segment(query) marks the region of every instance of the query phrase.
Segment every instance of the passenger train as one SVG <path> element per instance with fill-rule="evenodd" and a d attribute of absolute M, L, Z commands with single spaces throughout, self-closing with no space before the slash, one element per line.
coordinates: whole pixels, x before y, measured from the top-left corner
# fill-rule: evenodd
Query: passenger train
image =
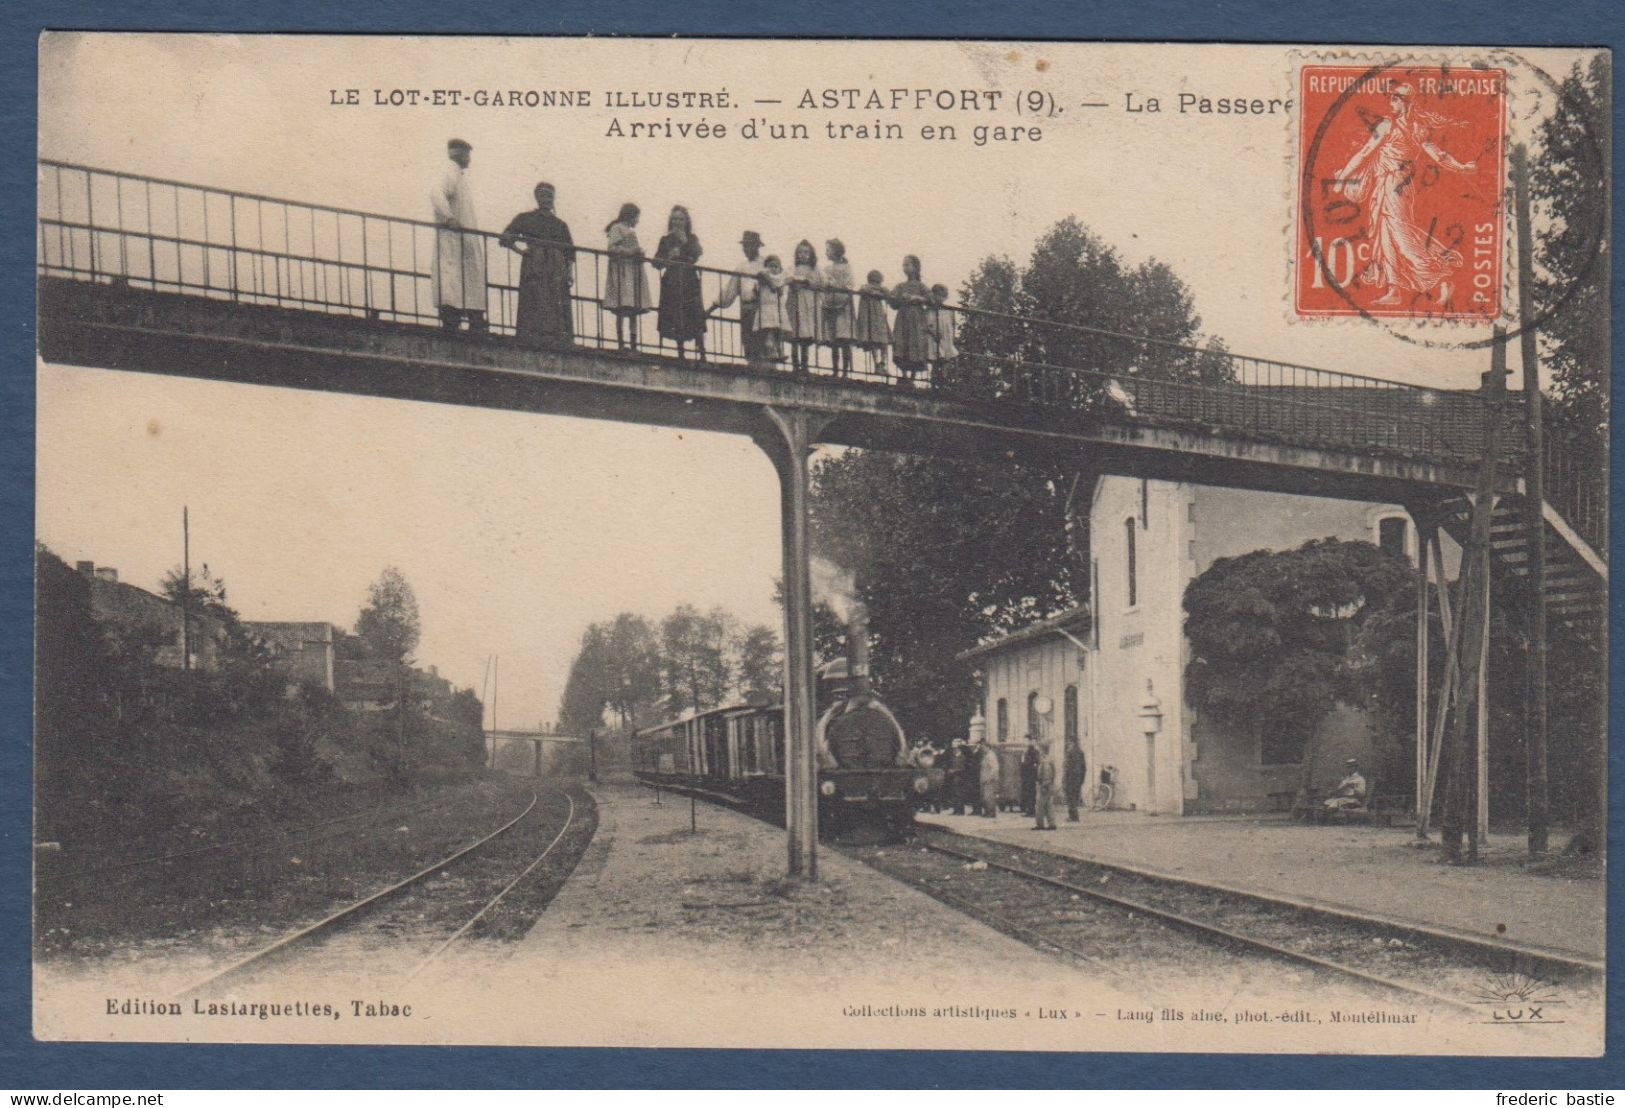
<path fill-rule="evenodd" d="M 820 830 L 840 835 L 864 827 L 896 832 L 912 823 L 915 807 L 933 785 L 927 771 L 909 764 L 907 743 L 901 726 L 869 688 L 864 634 L 849 634 L 855 658 L 837 660 L 819 669 L 817 685 L 817 783 Z M 726 801 L 765 818 L 783 819 L 785 803 L 784 706 L 743 704 L 715 709 L 636 731 L 631 742 L 635 776 L 647 784 Z M 863 625 L 854 619 L 854 633 Z"/>

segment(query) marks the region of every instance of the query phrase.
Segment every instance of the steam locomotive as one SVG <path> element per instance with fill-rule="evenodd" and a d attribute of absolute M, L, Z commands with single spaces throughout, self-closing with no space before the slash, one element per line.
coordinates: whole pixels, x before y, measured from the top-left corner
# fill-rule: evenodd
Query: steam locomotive
<path fill-rule="evenodd" d="M 866 630 L 860 607 L 849 627 L 850 657 L 821 666 L 816 684 L 819 821 L 822 832 L 841 835 L 862 827 L 896 831 L 912 823 L 916 803 L 932 786 L 927 772 L 910 764 L 904 730 L 869 687 Z M 783 706 L 745 704 L 715 709 L 634 732 L 631 755 L 636 776 L 647 784 L 727 802 L 766 818 L 783 818 L 785 802 L 785 751 Z"/>

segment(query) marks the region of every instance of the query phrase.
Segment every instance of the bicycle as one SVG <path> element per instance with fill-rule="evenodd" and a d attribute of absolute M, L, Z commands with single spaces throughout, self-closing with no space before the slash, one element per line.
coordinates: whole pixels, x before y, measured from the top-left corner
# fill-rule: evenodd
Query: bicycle
<path fill-rule="evenodd" d="M 1102 769 L 1099 782 L 1093 792 L 1090 807 L 1093 811 L 1111 810 L 1115 794 L 1116 767 L 1107 766 Z"/>

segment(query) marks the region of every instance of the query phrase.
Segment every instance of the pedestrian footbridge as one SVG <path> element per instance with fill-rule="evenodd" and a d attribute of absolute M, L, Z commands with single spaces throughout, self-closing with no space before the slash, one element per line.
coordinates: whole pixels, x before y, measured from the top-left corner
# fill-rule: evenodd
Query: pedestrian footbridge
<path fill-rule="evenodd" d="M 792 674 L 811 672 L 796 593 L 805 587 L 806 453 L 816 443 L 1036 464 L 1052 470 L 1145 477 L 1405 505 L 1425 525 L 1465 531 L 1464 499 L 1475 490 L 1486 426 L 1484 397 L 1115 333 L 1081 320 L 1049 320 L 948 305 L 927 308 L 958 349 L 907 378 L 857 352 L 849 372 L 837 372 L 829 347 L 816 346 L 805 372 L 746 348 L 736 308 L 709 316 L 704 360 L 678 358 L 646 316 L 630 333 L 603 307 L 612 255 L 585 247 L 533 242 L 568 264 L 570 334 L 521 343 L 516 334 L 520 256 L 488 233 L 447 231 L 430 223 L 44 160 L 39 165 L 36 259 L 39 355 L 49 362 L 236 382 L 749 434 L 765 447 L 784 479 L 788 644 Z M 1606 605 L 1607 475 L 1566 459 L 1561 435 L 1547 434 L 1545 540 L 1551 569 L 1544 600 L 1562 620 L 1599 620 Z M 449 233 L 475 238 L 483 273 L 454 277 L 484 287 L 486 328 L 446 330 L 434 295 L 436 238 Z M 1514 399 L 1506 411 L 1495 549 L 1498 577 L 1515 585 L 1527 571 L 1529 541 L 1517 533 L 1523 416 Z M 722 300 L 733 271 L 694 266 L 706 305 Z M 793 675 L 789 700 L 809 736 L 811 701 Z"/>

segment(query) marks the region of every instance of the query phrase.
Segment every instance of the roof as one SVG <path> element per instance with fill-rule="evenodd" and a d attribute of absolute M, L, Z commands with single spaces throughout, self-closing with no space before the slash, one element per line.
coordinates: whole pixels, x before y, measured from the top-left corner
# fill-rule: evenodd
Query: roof
<path fill-rule="evenodd" d="M 1074 607 L 1047 619 L 1026 626 L 989 642 L 978 645 L 957 655 L 958 660 L 966 661 L 996 653 L 1014 647 L 1034 644 L 1052 638 L 1068 638 L 1067 631 L 1081 636 L 1089 631 L 1091 622 L 1089 605 L 1085 603 Z"/>

